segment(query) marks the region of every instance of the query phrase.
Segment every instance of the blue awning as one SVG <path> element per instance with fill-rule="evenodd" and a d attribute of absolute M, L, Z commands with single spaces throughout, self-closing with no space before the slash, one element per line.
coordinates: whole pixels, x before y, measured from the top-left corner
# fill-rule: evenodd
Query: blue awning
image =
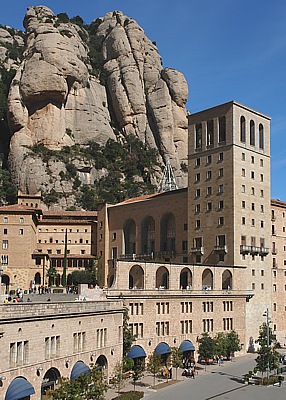
<path fill-rule="evenodd" d="M 134 345 L 128 353 L 127 356 L 129 358 L 133 358 L 131 359 L 142 357 L 146 357 L 146 354 L 142 347 L 138 345 Z"/>
<path fill-rule="evenodd" d="M 27 396 L 31 395 L 35 393 L 35 391 L 33 387 L 26 379 L 22 377 L 18 377 L 13 380 L 10 384 L 7 391 L 5 396 L 5 400 L 16 400 L 21 399 Z"/>
<path fill-rule="evenodd" d="M 162 342 L 160 343 L 156 346 L 156 347 L 154 351 L 155 354 L 160 355 L 171 353 L 172 351 L 169 346 L 169 345 L 163 342 Z"/>
<path fill-rule="evenodd" d="M 190 340 L 184 340 L 179 347 L 179 348 L 182 352 L 189 351 L 194 351 L 195 349 L 194 345 L 193 344 Z"/>
<path fill-rule="evenodd" d="M 90 372 L 90 368 L 83 362 L 81 361 L 77 361 L 79 362 L 76 362 L 72 369 L 70 377 L 70 379 L 76 379 L 79 375 L 83 374 L 88 373 Z"/>

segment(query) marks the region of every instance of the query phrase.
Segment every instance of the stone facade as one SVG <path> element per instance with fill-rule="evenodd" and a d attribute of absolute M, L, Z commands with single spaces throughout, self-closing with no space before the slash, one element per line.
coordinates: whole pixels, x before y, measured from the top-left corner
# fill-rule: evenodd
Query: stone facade
<path fill-rule="evenodd" d="M 246 334 L 249 341 L 258 336 L 258 329 L 263 321 L 263 314 L 271 302 L 271 258 L 269 250 L 271 240 L 270 229 L 270 118 L 254 110 L 233 101 L 189 116 L 189 161 L 188 208 L 189 242 L 194 262 L 220 266 L 240 266 L 245 268 L 245 289 L 253 290 L 255 296 L 248 304 L 246 312 Z"/>
<path fill-rule="evenodd" d="M 284 347 L 286 346 L 286 316 L 285 318 L 286 312 L 286 203 L 279 200 L 271 200 L 271 221 L 272 225 L 271 229 L 272 235 L 272 243 L 271 247 L 272 257 L 272 314 L 271 318 L 273 323 L 272 328 L 273 328 L 273 332 L 276 336 L 278 342 Z"/>
<path fill-rule="evenodd" d="M 7 291 L 14 290 L 19 286 L 24 290 L 28 290 L 34 281 L 36 286 L 41 285 L 61 284 L 63 269 L 63 263 L 65 247 L 65 240 L 67 240 L 67 282 L 71 284 L 70 274 L 74 270 L 87 267 L 96 257 L 97 212 L 65 211 L 53 212 L 36 208 L 29 201 L 27 206 L 22 204 L 0 207 L 0 225 L 2 242 L 1 247 L 1 260 L 4 274 L 1 280 L 7 285 Z M 58 275 L 52 279 L 48 278 L 47 274 L 49 267 L 55 267 Z"/>
<path fill-rule="evenodd" d="M 33 387 L 36 393 L 31 397 L 34 399 L 45 398 L 44 394 L 46 390 L 57 386 L 59 377 L 70 377 L 76 362 L 82 362 L 88 366 L 95 363 L 101 366 L 107 379 L 112 375 L 116 363 L 122 359 L 122 340 L 123 310 L 121 301 L 98 301 L 96 302 L 75 302 L 47 303 L 5 304 L 0 306 L 1 377 L 0 397 L 4 399 L 5 394 L 11 382 L 18 377 L 24 377 Z"/>

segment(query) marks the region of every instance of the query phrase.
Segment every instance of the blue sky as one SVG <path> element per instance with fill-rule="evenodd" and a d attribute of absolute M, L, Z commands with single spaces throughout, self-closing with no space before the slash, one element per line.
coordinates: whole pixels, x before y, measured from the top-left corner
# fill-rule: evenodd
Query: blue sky
<path fill-rule="evenodd" d="M 286 201 L 286 187 L 284 178 L 286 170 L 286 73 L 286 0 L 262 0 L 113 0 L 48 0 L 41 2 L 22 0 L 8 2 L 1 8 L 0 23 L 23 30 L 22 22 L 28 5 L 45 5 L 51 8 L 55 14 L 65 12 L 71 17 L 80 15 L 87 24 L 109 11 L 120 10 L 138 22 L 151 40 L 156 42 L 165 67 L 176 68 L 184 74 L 189 84 L 189 98 L 187 106 L 191 113 L 233 100 L 244 104 L 271 117 L 271 159 L 272 176 L 271 189 L 272 197 Z"/>

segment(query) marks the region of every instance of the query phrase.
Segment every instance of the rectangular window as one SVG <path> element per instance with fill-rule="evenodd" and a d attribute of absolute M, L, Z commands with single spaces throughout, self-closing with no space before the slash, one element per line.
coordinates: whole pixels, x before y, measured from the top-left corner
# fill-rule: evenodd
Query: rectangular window
<path fill-rule="evenodd" d="M 211 195 L 212 193 L 212 187 L 207 187 L 207 195 Z"/>
<path fill-rule="evenodd" d="M 263 174 L 260 174 L 260 181 L 263 182 L 264 178 Z"/>
<path fill-rule="evenodd" d="M 200 197 L 200 189 L 196 189 L 196 190 L 195 194 L 196 198 Z"/>
<path fill-rule="evenodd" d="M 212 171 L 207 171 L 206 175 L 206 179 L 209 180 L 212 178 Z"/>
<path fill-rule="evenodd" d="M 195 177 L 195 182 L 199 182 L 200 180 L 200 173 L 197 173 Z"/>
<path fill-rule="evenodd" d="M 220 186 L 219 184 L 218 190 L 219 195 L 220 194 L 224 193 L 224 185 L 222 184 Z"/>
<path fill-rule="evenodd" d="M 245 153 L 242 153 L 242 158 L 241 156 L 242 161 L 245 161 Z"/>
<path fill-rule="evenodd" d="M 254 179 L 255 178 L 254 171 L 251 171 L 251 179 Z"/>
<path fill-rule="evenodd" d="M 23 229 L 19 229 L 19 235 L 23 235 L 24 234 L 24 230 Z"/>
<path fill-rule="evenodd" d="M 224 208 L 224 201 L 222 200 L 221 199 L 218 203 L 218 209 L 221 210 Z"/>
<path fill-rule="evenodd" d="M 8 240 L 3 240 L 2 243 L 2 249 L 8 249 Z"/>
<path fill-rule="evenodd" d="M 220 226 L 224 225 L 224 217 L 219 217 L 218 223 Z"/>
<path fill-rule="evenodd" d="M 222 168 L 220 168 L 218 172 L 218 177 L 220 178 L 224 176 L 224 169 Z"/>
<path fill-rule="evenodd" d="M 246 173 L 245 175 L 245 170 L 246 169 L 242 168 L 242 176 L 245 177 Z"/>
<path fill-rule="evenodd" d="M 242 217 L 242 225 L 245 225 L 246 223 L 246 221 L 245 217 Z"/>
<path fill-rule="evenodd" d="M 22 342 L 18 342 L 10 343 L 10 345 L 9 362 L 11 367 L 17 366 L 21 366 L 28 363 L 28 350 L 29 342 L 27 341 L 20 341 Z"/>
<path fill-rule="evenodd" d="M 200 220 L 196 220 L 195 225 L 196 228 L 200 228 L 201 226 L 201 221 Z"/>
<path fill-rule="evenodd" d="M 195 162 L 195 166 L 197 167 L 201 165 L 200 160 L 200 158 L 197 158 Z"/>
<path fill-rule="evenodd" d="M 208 155 L 207 158 L 206 162 L 207 160 L 207 164 L 211 164 L 212 162 L 212 156 L 210 155 Z"/>
<path fill-rule="evenodd" d="M 224 156 L 223 152 L 220 152 L 219 154 L 218 161 L 220 161 L 220 162 L 224 160 Z"/>
<path fill-rule="evenodd" d="M 212 209 L 212 202 L 207 202 L 207 211 L 211 211 Z"/>
<path fill-rule="evenodd" d="M 195 212 L 198 213 L 200 212 L 200 204 L 196 204 L 195 208 Z"/>
<path fill-rule="evenodd" d="M 245 193 L 245 185 L 242 185 L 241 190 L 242 193 Z"/>

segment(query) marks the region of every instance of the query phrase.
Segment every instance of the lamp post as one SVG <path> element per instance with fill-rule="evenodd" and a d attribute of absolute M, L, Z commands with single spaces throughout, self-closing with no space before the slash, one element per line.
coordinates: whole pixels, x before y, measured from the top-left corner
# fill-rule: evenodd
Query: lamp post
<path fill-rule="evenodd" d="M 0 297 L 2 294 L 2 279 L 3 271 L 4 271 L 1 263 L 0 265 Z"/>
<path fill-rule="evenodd" d="M 266 324 L 267 342 L 267 375 L 267 379 L 269 379 L 269 367 L 270 369 L 269 360 L 269 353 L 270 341 L 269 326 L 271 322 L 269 316 L 269 310 L 267 307 L 267 309 L 263 315 L 264 316 L 266 316 Z"/>

